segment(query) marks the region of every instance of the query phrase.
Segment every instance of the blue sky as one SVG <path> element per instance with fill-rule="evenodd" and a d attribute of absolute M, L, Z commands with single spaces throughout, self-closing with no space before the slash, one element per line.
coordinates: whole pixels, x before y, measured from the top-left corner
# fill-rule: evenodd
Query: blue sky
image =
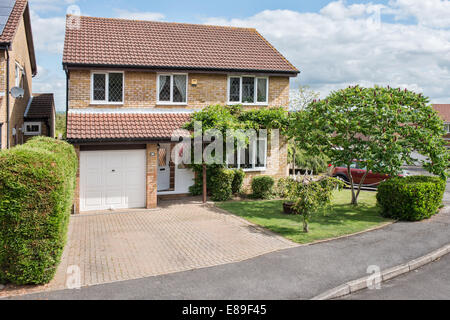
<path fill-rule="evenodd" d="M 370 86 L 376 84 L 406 87 L 431 97 L 432 102 L 450 103 L 450 6 L 450 2 L 441 0 L 343 1 L 308 0 L 210 1 L 193 0 L 189 1 L 97 0 L 30 0 L 33 30 L 39 69 L 33 85 L 35 92 L 55 92 L 57 110 L 65 110 L 65 77 L 61 65 L 65 15 L 69 7 L 79 8 L 82 15 L 212 24 L 255 27 L 303 73 L 291 83 L 294 89 L 299 84 L 308 85 L 325 96 L 331 91 L 353 84 Z"/>

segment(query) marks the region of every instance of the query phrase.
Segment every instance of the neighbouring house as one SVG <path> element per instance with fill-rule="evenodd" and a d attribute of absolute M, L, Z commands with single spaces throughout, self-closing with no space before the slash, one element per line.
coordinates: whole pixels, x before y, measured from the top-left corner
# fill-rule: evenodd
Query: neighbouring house
<path fill-rule="evenodd" d="M 450 104 L 433 104 L 433 108 L 439 115 L 444 122 L 445 133 L 444 138 L 446 140 L 446 144 L 450 149 Z"/>
<path fill-rule="evenodd" d="M 28 1 L 24 0 L 1 0 L 0 5 L 0 149 L 8 148 L 25 142 L 30 135 L 45 134 L 54 137 L 52 116 L 49 109 L 54 108 L 53 95 L 51 100 L 45 99 L 49 104 L 45 106 L 40 97 L 33 104 L 32 78 L 37 74 L 37 67 L 34 48 Z M 23 90 L 23 95 L 17 96 L 10 94 L 12 88 L 20 88 L 19 91 Z M 40 114 L 39 118 L 34 116 Z M 48 128 L 44 126 L 48 123 Z"/>
<path fill-rule="evenodd" d="M 210 105 L 228 105 L 241 104 L 247 108 L 289 107 L 289 80 L 300 72 L 254 29 L 188 24 L 74 16 L 68 15 L 67 21 L 63 60 L 63 67 L 67 76 L 67 139 L 75 146 L 80 162 L 74 208 L 75 213 L 96 210 L 135 208 L 155 208 L 159 197 L 187 195 L 194 178 L 193 172 L 184 165 L 175 166 L 170 157 L 174 144 L 171 140 L 172 133 L 188 121 L 192 112 Z M 246 163 L 247 183 L 252 176 L 261 174 L 282 177 L 287 175 L 287 145 L 285 139 L 281 139 L 280 150 L 273 155 L 266 146 L 266 158 L 257 165 Z"/>
<path fill-rule="evenodd" d="M 24 142 L 33 137 L 39 135 L 51 137 L 55 138 L 55 129 L 56 115 L 55 110 L 54 97 L 52 93 L 38 93 L 40 94 L 35 94 L 31 97 L 24 115 L 24 127 L 23 125 Z"/>

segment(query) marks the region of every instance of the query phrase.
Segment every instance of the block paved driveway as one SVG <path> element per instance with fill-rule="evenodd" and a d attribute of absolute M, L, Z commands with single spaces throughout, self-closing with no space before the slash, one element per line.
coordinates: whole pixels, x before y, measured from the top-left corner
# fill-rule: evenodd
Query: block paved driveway
<path fill-rule="evenodd" d="M 132 211 L 124 213 L 114 213 L 71 216 L 68 240 L 55 280 L 47 287 L 51 289 L 66 288 L 68 266 L 77 266 L 81 272 L 81 285 L 85 286 L 166 274 L 241 261 L 271 252 L 296 246 L 295 244 L 270 232 L 259 228 L 240 218 L 198 203 L 164 203 L 160 209 L 153 211 Z"/>

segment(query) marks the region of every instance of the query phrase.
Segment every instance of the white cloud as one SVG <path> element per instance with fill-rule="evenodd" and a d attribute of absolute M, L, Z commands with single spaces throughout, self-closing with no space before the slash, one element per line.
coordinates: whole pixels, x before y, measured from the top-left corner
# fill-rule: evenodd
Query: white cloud
<path fill-rule="evenodd" d="M 164 20 L 165 16 L 165 15 L 160 13 L 154 12 L 145 12 L 131 11 L 119 9 L 115 9 L 114 11 L 116 12 L 116 17 L 125 19 L 142 20 L 159 21 Z"/>
<path fill-rule="evenodd" d="M 35 11 L 43 12 L 47 12 L 62 11 L 66 7 L 69 5 L 74 4 L 78 1 L 76 0 L 29 0 L 30 4 L 30 8 Z"/>
<path fill-rule="evenodd" d="M 406 87 L 432 97 L 434 102 L 450 102 L 450 30 L 432 28 L 424 24 L 377 23 L 376 11 L 378 7 L 371 4 L 348 5 L 342 1 L 336 1 L 326 6 L 318 13 L 303 13 L 287 10 L 266 10 L 248 18 L 238 19 L 209 18 L 204 21 L 209 24 L 255 27 L 259 31 L 297 67 L 302 71 L 295 82 L 309 85 L 325 95 L 334 90 L 356 84 L 371 86 L 375 84 Z M 393 10 L 397 8 L 391 3 L 386 9 Z M 395 5 L 406 0 L 397 0 Z"/>
<path fill-rule="evenodd" d="M 446 0 L 390 0 L 389 4 L 391 8 L 390 12 L 395 15 L 397 20 L 407 19 L 412 17 L 416 19 L 420 25 L 437 28 L 450 28 L 450 1 Z"/>
<path fill-rule="evenodd" d="M 65 23 L 66 19 L 65 16 L 60 16 L 48 18 L 43 18 L 33 11 L 31 11 L 31 19 L 35 49 L 38 51 L 61 54 L 64 46 L 65 27 Z"/>

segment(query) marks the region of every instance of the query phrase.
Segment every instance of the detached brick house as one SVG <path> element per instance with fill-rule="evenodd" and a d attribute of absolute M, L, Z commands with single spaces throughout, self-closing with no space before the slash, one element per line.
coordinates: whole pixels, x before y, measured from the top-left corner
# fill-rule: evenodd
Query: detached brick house
<path fill-rule="evenodd" d="M 445 139 L 447 143 L 447 147 L 450 147 L 450 104 L 433 104 L 433 109 L 438 112 L 439 115 L 444 122 L 444 126 L 446 133 L 444 136 L 444 140 Z"/>
<path fill-rule="evenodd" d="M 254 29 L 88 17 L 68 16 L 63 59 L 63 66 L 67 76 L 67 109 L 68 113 L 67 138 L 75 147 L 79 155 L 80 162 L 74 212 L 127 208 L 156 207 L 158 196 L 187 194 L 194 178 L 192 171 L 182 165 L 176 166 L 170 161 L 172 133 L 188 121 L 191 113 L 204 107 L 219 104 L 224 105 L 243 104 L 246 108 L 289 107 L 289 77 L 296 77 L 299 71 L 290 63 Z M 261 164 L 250 166 L 246 165 L 247 181 L 254 175 L 262 174 L 280 177 L 287 175 L 287 143 L 282 139 L 280 154 L 271 154 L 266 146 L 267 157 Z"/>
<path fill-rule="evenodd" d="M 8 148 L 25 142 L 29 137 L 37 135 L 46 135 L 54 137 L 54 110 L 53 94 L 46 95 L 47 99 L 43 100 L 37 96 L 33 103 L 32 78 L 37 74 L 37 66 L 35 56 L 31 26 L 29 6 L 27 0 L 1 0 L 0 5 L 0 149 Z M 23 89 L 23 97 L 14 98 L 10 93 L 13 86 Z"/>

